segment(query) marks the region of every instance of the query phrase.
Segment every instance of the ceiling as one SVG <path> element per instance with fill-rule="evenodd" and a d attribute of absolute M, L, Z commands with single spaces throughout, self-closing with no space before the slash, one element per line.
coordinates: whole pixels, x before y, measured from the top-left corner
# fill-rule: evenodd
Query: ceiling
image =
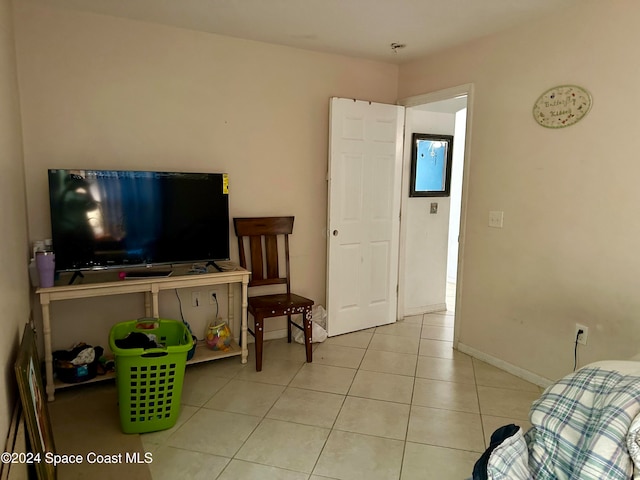
<path fill-rule="evenodd" d="M 449 47 L 519 25 L 529 20 L 554 13 L 561 9 L 578 4 L 584 0 L 27 0 L 50 6 L 103 14 L 258 41 L 400 64 Z M 406 44 L 404 48 L 391 49 L 391 43 Z"/>

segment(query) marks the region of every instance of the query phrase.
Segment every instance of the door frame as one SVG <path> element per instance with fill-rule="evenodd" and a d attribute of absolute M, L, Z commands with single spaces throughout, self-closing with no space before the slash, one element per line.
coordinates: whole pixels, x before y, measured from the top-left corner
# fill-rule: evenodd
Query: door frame
<path fill-rule="evenodd" d="M 467 95 L 466 135 L 464 149 L 460 221 L 458 249 L 457 273 L 454 324 L 454 340 L 453 345 L 456 349 L 459 339 L 459 323 L 461 319 L 460 300 L 463 287 L 463 268 L 466 237 L 466 221 L 468 198 L 470 167 L 470 149 L 472 137 L 472 127 L 474 96 L 474 85 L 469 83 L 433 92 L 404 98 L 399 100 L 397 104 L 408 108 L 450 99 L 462 95 Z M 405 182 L 403 182 L 403 191 L 401 205 L 400 249 L 399 258 L 397 319 L 401 319 L 404 315 L 404 306 L 403 293 L 405 288 L 404 281 L 404 267 L 406 260 L 406 224 L 402 218 L 406 212 L 407 195 L 405 191 Z M 408 156 L 404 155 L 403 162 L 411 161 Z"/>

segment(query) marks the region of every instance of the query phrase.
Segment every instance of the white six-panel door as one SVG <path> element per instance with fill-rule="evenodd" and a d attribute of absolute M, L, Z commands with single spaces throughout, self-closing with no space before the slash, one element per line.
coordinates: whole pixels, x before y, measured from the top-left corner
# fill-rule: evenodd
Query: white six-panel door
<path fill-rule="evenodd" d="M 332 336 L 394 322 L 396 320 L 399 240 L 399 229 L 404 113 L 404 107 L 332 97 L 330 112 L 328 197 L 328 235 L 327 318 L 328 334 Z"/>

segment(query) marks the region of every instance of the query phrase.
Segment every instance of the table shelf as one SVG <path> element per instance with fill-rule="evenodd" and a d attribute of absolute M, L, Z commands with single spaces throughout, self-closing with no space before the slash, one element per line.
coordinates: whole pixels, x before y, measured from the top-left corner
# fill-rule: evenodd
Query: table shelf
<path fill-rule="evenodd" d="M 235 270 L 220 272 L 197 274 L 176 270 L 173 275 L 166 277 L 150 277 L 127 280 L 118 279 L 117 272 L 92 272 L 86 275 L 83 284 L 69 285 L 64 283 L 70 275 L 66 275 L 53 287 L 36 289 L 36 293 L 40 300 L 43 322 L 43 335 L 45 354 L 46 390 L 49 402 L 55 399 L 55 390 L 113 378 L 108 375 L 100 376 L 86 382 L 67 384 L 54 380 L 51 338 L 52 322 L 50 311 L 50 303 L 56 301 L 135 293 L 144 293 L 145 315 L 149 317 L 160 318 L 158 300 L 159 291 L 184 288 L 239 283 L 242 291 L 241 304 L 240 346 L 234 341 L 230 350 L 225 352 L 210 350 L 203 342 L 199 342 L 194 358 L 186 363 L 199 363 L 239 355 L 243 364 L 247 362 L 248 355 L 247 344 L 247 295 L 250 272 L 237 266 Z M 229 306 L 228 317 L 229 325 L 233 326 L 234 319 L 233 310 L 234 301 L 232 288 L 229 288 Z"/>
<path fill-rule="evenodd" d="M 228 351 L 218 351 L 210 349 L 204 341 L 198 341 L 194 355 L 191 359 L 186 362 L 187 366 L 215 360 L 242 355 L 242 349 L 236 341 L 232 340 Z M 86 385 L 98 382 L 113 380 L 117 377 L 113 370 L 102 375 L 97 375 L 93 378 L 85 381 L 73 383 L 64 383 L 54 376 L 54 385 L 56 390 Z"/>

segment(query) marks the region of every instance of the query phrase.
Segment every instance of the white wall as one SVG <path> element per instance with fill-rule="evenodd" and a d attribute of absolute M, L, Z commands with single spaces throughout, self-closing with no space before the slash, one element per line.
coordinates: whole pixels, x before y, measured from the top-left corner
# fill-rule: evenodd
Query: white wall
<path fill-rule="evenodd" d="M 0 0 L 0 106 L 0 167 L 2 171 L 0 176 L 0 224 L 3 230 L 0 252 L 0 310 L 2 314 L 2 335 L 0 335 L 0 364 L 2 368 L 2 380 L 0 384 L 0 439 L 6 438 L 13 407 L 17 393 L 15 375 L 13 370 L 16 353 L 24 326 L 28 322 L 30 310 L 27 273 L 28 251 L 22 140 L 16 71 L 16 65 L 12 11 L 12 4 L 10 0 Z"/>
<path fill-rule="evenodd" d="M 450 197 L 409 197 L 409 182 L 411 162 L 411 139 L 413 133 L 446 134 L 451 136 L 454 132 L 455 114 L 428 112 L 416 107 L 408 107 L 406 114 L 405 137 L 403 204 L 402 216 L 404 244 L 402 258 L 403 265 L 401 270 L 404 279 L 403 304 L 403 312 L 405 316 L 446 309 L 446 286 L 447 250 L 450 206 Z M 430 214 L 430 203 L 438 203 L 438 214 Z"/>
<path fill-rule="evenodd" d="M 580 364 L 602 359 L 624 359 L 640 352 L 640 300 L 638 289 L 640 222 L 637 212 L 640 203 L 637 119 L 640 103 L 637 87 L 640 82 L 640 67 L 634 60 L 640 37 L 637 21 L 640 16 L 640 3 L 633 0 L 612 0 L 607 2 L 585 1 L 579 7 L 559 11 L 548 17 L 400 67 L 400 98 L 473 82 L 474 96 L 470 151 L 469 183 L 461 295 L 457 315 L 460 344 L 547 379 L 554 379 L 572 371 L 574 326 L 577 321 L 590 327 L 589 345 L 579 348 Z M 568 128 L 556 130 L 542 128 L 532 119 L 532 106 L 539 95 L 550 87 L 568 83 L 581 85 L 593 94 L 593 109 L 582 121 Z M 488 211 L 504 210 L 504 229 L 488 228 Z M 431 74 L 435 64 L 439 75 Z"/>
<path fill-rule="evenodd" d="M 24 127 L 28 209 L 31 240 L 50 236 L 50 225 L 46 175 L 47 168 L 60 167 L 228 172 L 230 180 L 230 207 L 232 216 L 296 215 L 291 245 L 293 289 L 323 305 L 325 296 L 328 113 L 330 96 L 338 96 L 392 103 L 396 101 L 398 66 L 306 51 L 105 16 L 58 10 L 19 1 L 16 7 L 16 34 Z M 120 298 L 117 303 L 110 300 L 54 305 L 54 318 L 70 317 L 66 326 L 55 320 L 54 348 L 67 348 L 78 340 L 104 344 L 110 324 L 142 313 L 142 299 Z M 162 298 L 164 317 L 180 316 L 175 295 Z M 213 312 L 208 306 L 199 310 L 185 309 L 186 320 L 201 323 Z M 284 320 L 267 323 L 267 330 L 284 328 Z M 232 234 L 232 257 L 237 258 L 237 244 Z"/>

